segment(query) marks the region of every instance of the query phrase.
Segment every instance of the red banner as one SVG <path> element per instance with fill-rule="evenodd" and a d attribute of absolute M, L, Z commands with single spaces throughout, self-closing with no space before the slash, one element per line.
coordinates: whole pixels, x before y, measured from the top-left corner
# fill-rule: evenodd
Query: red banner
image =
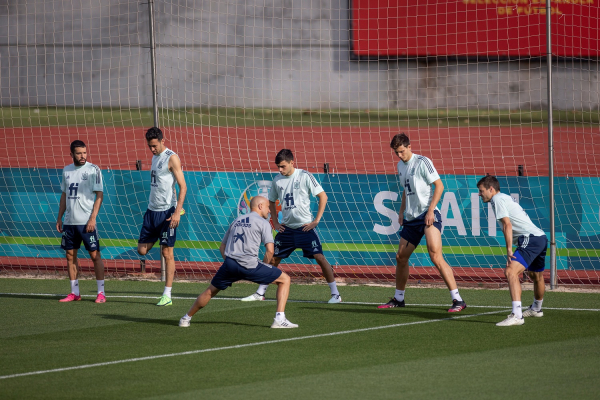
<path fill-rule="evenodd" d="M 520 57 L 527 56 L 541 56 L 546 54 L 546 5 L 544 0 L 352 0 L 352 49 L 357 56 L 378 57 L 461 56 Z M 551 0 L 552 52 L 555 56 L 569 57 L 600 57 L 600 0 Z"/>

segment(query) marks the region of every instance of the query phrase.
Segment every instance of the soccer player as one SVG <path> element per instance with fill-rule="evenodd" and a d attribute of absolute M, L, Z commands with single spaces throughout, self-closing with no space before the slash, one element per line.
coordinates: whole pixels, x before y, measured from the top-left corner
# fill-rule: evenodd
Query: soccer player
<path fill-rule="evenodd" d="M 533 224 L 530 218 L 520 205 L 515 202 L 510 196 L 500 192 L 500 186 L 496 177 L 489 175 L 479 180 L 477 184 L 479 195 L 485 204 L 490 202 L 495 213 L 496 219 L 501 223 L 506 245 L 507 255 L 505 274 L 507 279 L 512 300 L 512 313 L 504 320 L 495 325 L 500 326 L 522 325 L 524 321 L 523 317 L 542 317 L 543 313 L 541 309 L 545 288 L 543 273 L 548 240 L 544 232 Z M 521 287 L 518 276 L 526 270 L 534 284 L 534 303 L 524 311 L 522 311 L 521 298 Z M 513 252 L 513 242 L 518 248 Z"/>
<path fill-rule="evenodd" d="M 327 201 L 327 195 L 311 173 L 294 167 L 294 159 L 292 151 L 287 149 L 282 149 L 276 156 L 275 161 L 280 173 L 273 179 L 271 189 L 269 193 L 269 206 L 274 229 L 278 231 L 275 240 L 275 249 L 273 265 L 278 266 L 282 259 L 289 257 L 296 248 L 303 249 L 303 256 L 310 259 L 315 259 L 322 271 L 331 291 L 331 296 L 328 303 L 340 303 L 342 300 L 335 281 L 332 267 L 324 256 L 320 239 L 317 233 L 316 228 L 324 213 Z M 256 293 L 242 299 L 242 301 L 250 301 L 263 300 L 268 284 L 261 284 Z M 319 206 L 317 215 L 314 219 L 310 210 L 310 194 L 319 198 Z M 275 204 L 278 199 L 282 205 L 282 224 L 279 223 Z"/>
<path fill-rule="evenodd" d="M 145 134 L 148 146 L 153 155 L 151 169 L 151 187 L 148 208 L 145 214 L 138 242 L 138 253 L 143 256 L 147 254 L 154 245 L 156 241 L 160 240 L 161 253 L 166 263 L 166 280 L 163 294 L 156 306 L 167 306 L 172 305 L 171 293 L 175 270 L 174 252 L 173 251 L 176 240 L 176 230 L 179 224 L 187 189 L 179 157 L 171 150 L 166 147 L 163 133 L 158 127 L 151 127 Z M 176 198 L 175 181 L 179 187 L 179 196 Z"/>
<path fill-rule="evenodd" d="M 78 264 L 77 253 L 83 241 L 93 263 L 97 284 L 97 294 L 96 303 L 106 303 L 104 284 L 104 267 L 100 252 L 100 244 L 97 229 L 96 219 L 100 209 L 103 198 L 103 186 L 102 175 L 99 167 L 87 161 L 87 148 L 84 142 L 80 140 L 74 140 L 70 146 L 70 155 L 74 162 L 63 169 L 61 185 L 61 195 L 56 226 L 58 232 L 62 233 L 61 249 L 65 249 L 71 289 L 71 293 L 59 302 L 81 301 L 78 277 Z"/>
<path fill-rule="evenodd" d="M 405 307 L 405 290 L 409 274 L 409 258 L 424 236 L 425 236 L 430 259 L 439 271 L 450 292 L 452 299 L 452 305 L 447 312 L 459 312 L 466 308 L 466 304 L 462 299 L 457 288 L 452 269 L 443 258 L 441 234 L 442 224 L 441 215 L 436 205 L 440 201 L 444 187 L 440 178 L 430 159 L 413 153 L 409 138 L 404 133 L 393 136 L 390 146 L 400 159 L 397 165 L 400 183 L 404 187 L 399 215 L 399 223 L 402 227 L 399 246 L 396 256 L 396 287 L 395 296 L 387 303 L 377 307 L 384 308 Z"/>
<path fill-rule="evenodd" d="M 279 269 L 268 264 L 271 260 L 274 253 L 274 247 L 271 227 L 267 220 L 269 213 L 269 202 L 265 197 L 257 196 L 250 201 L 251 213 L 239 217 L 231 224 L 222 241 L 219 249 L 224 261 L 208 287 L 197 299 L 185 316 L 180 319 L 179 326 L 184 327 L 189 327 L 192 316 L 207 304 L 218 292 L 225 289 L 240 280 L 247 280 L 261 284 L 267 284 L 274 283 L 278 285 L 277 294 L 277 312 L 271 328 L 295 328 L 299 326 L 287 320 L 285 316 L 285 306 L 288 298 L 290 285 L 290 277 Z M 257 259 L 261 242 L 265 244 L 266 250 L 262 263 Z"/>

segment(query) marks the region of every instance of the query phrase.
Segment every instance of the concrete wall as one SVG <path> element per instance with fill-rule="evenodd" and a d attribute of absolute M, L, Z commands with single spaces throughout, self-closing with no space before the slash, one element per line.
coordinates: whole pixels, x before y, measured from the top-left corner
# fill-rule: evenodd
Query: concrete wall
<path fill-rule="evenodd" d="M 455 62 L 421 63 L 413 61 L 354 61 L 350 59 L 348 36 L 348 2 L 343 0 L 156 0 L 157 66 L 160 105 L 168 107 L 257 107 L 407 109 L 473 107 L 488 109 L 540 109 L 546 102 L 546 75 L 544 63 L 516 62 Z M 147 107 L 151 105 L 147 4 L 126 0 L 6 0 L 0 3 L 0 106 L 32 106 L 39 105 Z M 600 109 L 600 70 L 598 62 L 563 62 L 554 66 L 554 107 L 562 109 Z"/>

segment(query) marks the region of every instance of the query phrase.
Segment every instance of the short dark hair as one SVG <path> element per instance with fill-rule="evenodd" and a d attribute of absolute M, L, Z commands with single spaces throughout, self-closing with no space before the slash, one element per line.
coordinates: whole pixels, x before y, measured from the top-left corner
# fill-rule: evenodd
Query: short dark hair
<path fill-rule="evenodd" d="M 290 162 L 295 159 L 294 158 L 292 151 L 288 149 L 281 149 L 277 154 L 275 159 L 275 163 L 278 164 L 282 162 L 283 161 Z"/>
<path fill-rule="evenodd" d="M 477 187 L 483 186 L 485 189 L 494 188 L 496 192 L 500 192 L 500 187 L 498 179 L 494 176 L 490 175 L 486 175 L 486 176 L 480 179 L 477 184 Z"/>
<path fill-rule="evenodd" d="M 149 129 L 148 129 L 145 135 L 146 136 L 146 140 L 149 141 L 155 139 L 159 140 L 160 141 L 164 138 L 163 133 L 158 127 L 153 127 Z"/>
<path fill-rule="evenodd" d="M 395 150 L 400 146 L 408 147 L 410 145 L 410 141 L 408 137 L 405 133 L 399 133 L 401 134 L 396 134 L 392 139 L 390 146 L 393 150 Z"/>
<path fill-rule="evenodd" d="M 74 153 L 76 147 L 86 148 L 86 146 L 84 142 L 80 140 L 74 140 L 70 145 L 70 149 L 71 153 Z"/>

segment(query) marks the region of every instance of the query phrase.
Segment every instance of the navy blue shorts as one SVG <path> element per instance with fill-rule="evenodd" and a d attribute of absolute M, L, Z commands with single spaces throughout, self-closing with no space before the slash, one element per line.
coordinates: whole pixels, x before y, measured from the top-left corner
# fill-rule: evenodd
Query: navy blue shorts
<path fill-rule="evenodd" d="M 82 242 L 83 242 L 85 247 L 88 252 L 99 251 L 100 249 L 100 244 L 97 229 L 92 232 L 86 232 L 86 225 L 64 225 L 61 244 L 61 248 L 65 250 L 79 249 Z"/>
<path fill-rule="evenodd" d="M 425 218 L 426 212 L 414 219 L 410 221 L 404 219 L 401 231 L 400 232 L 400 237 L 405 239 L 408 242 L 416 247 L 418 246 L 425 233 L 426 224 L 424 220 Z M 435 209 L 434 214 L 435 219 L 433 224 L 441 233 L 442 227 L 442 221 L 440 212 Z"/>
<path fill-rule="evenodd" d="M 518 239 L 516 251 L 514 253 L 516 260 L 524 266 L 528 271 L 535 272 L 539 272 L 545 270 L 545 259 L 547 248 L 547 243 L 548 241 L 546 235 L 538 236 L 528 235 L 530 236 L 521 235 Z"/>
<path fill-rule="evenodd" d="M 269 284 L 281 277 L 282 271 L 276 267 L 260 262 L 258 262 L 258 266 L 253 269 L 246 268 L 242 266 L 234 259 L 227 257 L 213 278 L 211 284 L 219 290 L 225 290 L 234 283 L 241 280 L 247 280 L 259 284 Z"/>
<path fill-rule="evenodd" d="M 138 243 L 154 243 L 160 239 L 160 246 L 174 247 L 176 240 L 176 228 L 170 228 L 170 221 L 166 221 L 174 214 L 175 207 L 171 207 L 169 210 L 163 211 L 153 211 L 148 209 L 144 215 L 143 224 L 139 237 Z"/>
<path fill-rule="evenodd" d="M 284 231 L 280 232 L 275 236 L 274 243 L 275 245 L 274 256 L 283 259 L 288 257 L 298 248 L 302 249 L 304 258 L 314 259 L 314 254 L 323 254 L 322 246 L 318 235 L 315 229 L 305 232 L 304 232 L 302 227 L 296 228 L 285 227 Z"/>

